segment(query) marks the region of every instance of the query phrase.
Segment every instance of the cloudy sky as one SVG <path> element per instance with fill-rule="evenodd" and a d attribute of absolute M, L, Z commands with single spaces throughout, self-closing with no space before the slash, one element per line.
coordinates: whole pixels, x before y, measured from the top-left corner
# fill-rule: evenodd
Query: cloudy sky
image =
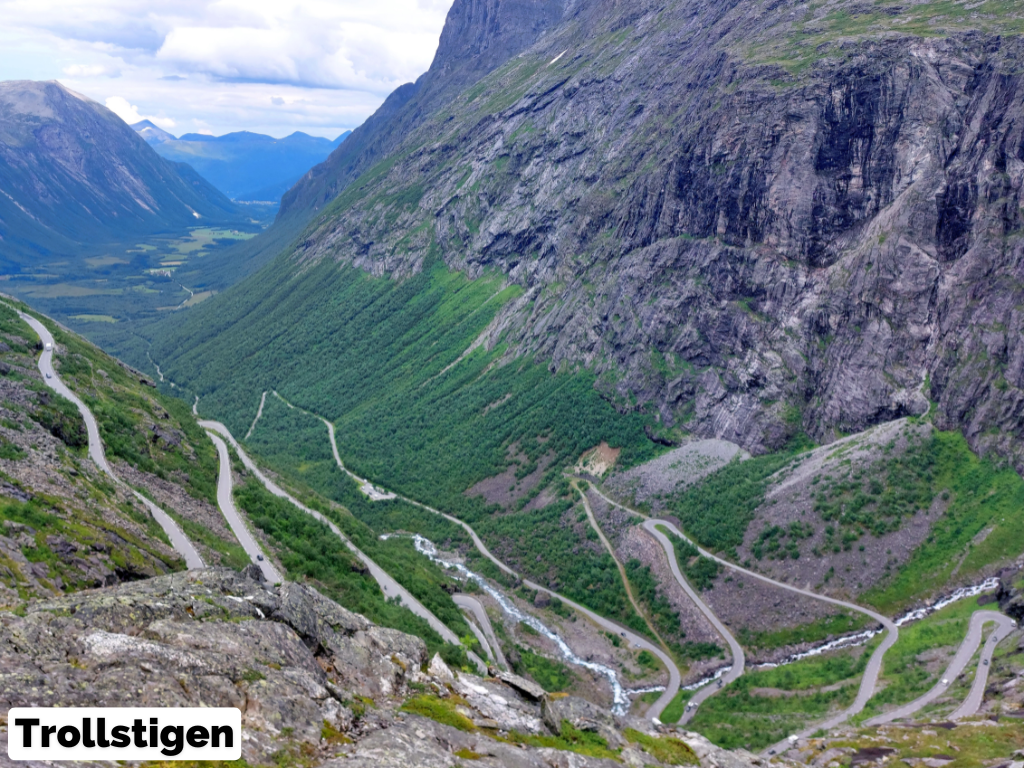
<path fill-rule="evenodd" d="M 332 138 L 364 121 L 394 88 L 419 76 L 430 65 L 451 0 L 0 0 L 0 79 L 55 80 L 108 106 L 128 122 L 147 118 L 175 135 L 193 132 L 220 134 L 247 129 L 280 137 L 296 131 Z"/>

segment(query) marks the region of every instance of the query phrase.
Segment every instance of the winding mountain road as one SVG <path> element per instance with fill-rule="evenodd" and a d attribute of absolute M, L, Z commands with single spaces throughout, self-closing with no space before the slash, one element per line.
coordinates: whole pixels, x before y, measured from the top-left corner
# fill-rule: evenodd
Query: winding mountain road
<path fill-rule="evenodd" d="M 266 558 L 259 545 L 253 538 L 240 516 L 233 502 L 233 483 L 230 458 L 227 447 L 220 437 L 209 431 L 207 433 L 217 449 L 219 458 L 219 470 L 217 496 L 218 505 L 237 539 L 250 558 L 261 570 L 266 581 L 272 584 L 280 583 L 284 580 L 273 564 Z"/>
<path fill-rule="evenodd" d="M 978 664 L 975 680 L 970 692 L 960 707 L 951 715 L 950 720 L 958 720 L 975 714 L 980 706 L 989 671 L 989 665 L 995 648 L 1016 626 L 1012 619 L 994 611 L 976 611 L 971 617 L 967 633 L 951 662 L 943 673 L 938 683 L 922 696 L 907 704 L 866 721 L 865 726 L 876 726 L 908 718 L 949 691 L 949 685 L 965 671 L 981 644 L 984 624 L 994 622 L 997 626 L 986 643 Z"/>
<path fill-rule="evenodd" d="M 519 580 L 529 588 L 555 597 L 587 617 L 597 625 L 624 638 L 635 648 L 649 651 L 658 657 L 667 670 L 669 679 L 665 692 L 648 708 L 647 715 L 656 719 L 674 698 L 680 687 L 681 675 L 671 657 L 660 647 L 626 627 L 603 617 L 562 595 L 523 577 L 492 554 L 477 534 L 468 524 L 453 516 L 402 495 L 372 486 L 375 490 L 386 498 L 397 498 L 414 506 L 442 517 L 463 528 L 470 537 L 478 551 L 504 572 Z M 345 472 L 358 481 L 370 484 L 365 480 L 359 478 L 344 467 L 337 447 L 333 424 L 318 415 L 303 411 L 322 420 L 327 425 L 333 452 L 337 463 Z"/>
<path fill-rule="evenodd" d="M 898 638 L 898 629 L 895 623 L 887 617 L 856 604 L 821 595 L 814 592 L 777 581 L 723 559 L 702 548 L 686 536 L 671 522 L 650 518 L 611 499 L 594 487 L 594 492 L 608 503 L 643 519 L 643 527 L 658 539 L 665 550 L 670 562 L 675 561 L 675 553 L 670 541 L 662 534 L 660 538 L 657 526 L 663 526 L 672 533 L 694 546 L 700 554 L 730 569 L 772 586 L 866 615 L 878 622 L 887 630 L 886 637 L 869 659 L 856 698 L 851 706 L 825 721 L 814 725 L 794 735 L 797 739 L 806 737 L 820 729 L 828 730 L 844 722 L 850 717 L 862 711 L 867 702 L 874 694 L 885 653 L 894 645 Z M 768 750 L 768 754 L 774 754 L 788 746 L 792 737 L 786 741 L 780 742 Z"/>
<path fill-rule="evenodd" d="M 397 498 L 396 494 L 377 488 L 368 480 L 357 475 L 347 468 L 341 458 L 337 445 L 335 435 L 335 428 L 332 422 L 323 417 L 313 413 L 293 404 L 280 395 L 276 390 L 273 395 L 291 409 L 297 410 L 313 418 L 320 420 L 328 430 L 331 447 L 336 464 L 343 473 L 347 475 L 359 485 L 361 491 L 373 501 L 383 501 Z M 262 412 L 263 401 L 261 399 L 261 409 L 258 413 Z"/>
<path fill-rule="evenodd" d="M 19 310 L 19 315 L 37 334 L 43 343 L 44 350 L 38 361 L 38 368 L 43 376 L 44 383 L 51 389 L 74 404 L 80 413 L 86 425 L 88 440 L 88 452 L 90 457 L 103 473 L 109 476 L 115 484 L 131 492 L 149 511 L 168 537 L 172 546 L 183 558 L 188 569 L 203 568 L 204 563 L 199 553 L 171 517 L 163 510 L 141 493 L 127 484 L 115 474 L 106 459 L 98 425 L 92 413 L 81 399 L 62 382 L 53 366 L 55 343 L 53 336 L 41 322 Z"/>
<path fill-rule="evenodd" d="M 481 628 L 486 642 L 482 642 L 485 648 L 489 646 L 491 650 L 491 655 L 497 666 L 508 670 L 508 665 L 494 631 L 489 617 L 482 603 L 474 597 L 466 594 L 454 594 L 452 598 L 456 605 L 463 609 L 470 611 L 476 619 Z"/>
<path fill-rule="evenodd" d="M 982 704 L 985 689 L 993 655 L 998 644 L 1017 628 L 1016 622 L 1007 616 L 996 613 L 994 617 L 985 617 L 983 621 L 994 621 L 998 624 L 986 641 L 980 656 L 976 673 L 969 694 L 961 706 L 950 715 L 950 720 L 957 721 L 975 715 Z M 972 617 L 972 625 L 974 620 L 981 612 L 976 612 Z M 980 627 L 977 636 L 980 641 L 981 634 Z"/>
<path fill-rule="evenodd" d="M 885 654 L 898 640 L 898 628 L 891 619 L 862 606 L 822 595 L 772 579 L 723 559 L 703 549 L 687 537 L 673 524 L 665 520 L 652 519 L 609 498 L 595 487 L 593 491 L 608 503 L 644 519 L 643 527 L 658 539 L 664 548 L 673 568 L 673 573 L 682 586 L 686 583 L 679 572 L 672 543 L 656 527 L 662 526 L 696 547 L 700 554 L 730 569 L 775 587 L 864 614 L 877 621 L 887 630 L 886 637 L 869 659 L 856 698 L 851 706 L 828 719 L 797 733 L 767 750 L 768 754 L 776 754 L 788 748 L 795 739 L 806 738 L 819 730 L 830 730 L 863 710 L 875 690 Z M 981 640 L 983 625 L 991 621 L 997 624 L 996 630 L 989 638 L 983 651 L 974 683 L 967 698 L 950 719 L 959 719 L 973 715 L 980 708 L 988 673 L 988 665 L 997 644 L 1017 626 L 1011 619 L 991 611 L 979 611 L 972 614 L 970 626 L 960 649 L 943 678 L 951 681 L 961 673 L 976 651 Z M 867 725 L 881 724 L 909 716 L 942 694 L 948 687 L 940 683 L 925 695 L 901 708 L 868 721 Z"/>
<path fill-rule="evenodd" d="M 898 638 L 898 628 L 892 620 L 874 611 L 855 604 L 821 595 L 805 589 L 779 582 L 720 558 L 699 547 L 689 539 L 672 523 L 662 520 L 645 520 L 644 529 L 657 534 L 656 526 L 660 524 L 676 535 L 697 547 L 699 553 L 733 570 L 776 587 L 840 607 L 867 615 L 884 626 L 887 631 L 887 635 L 868 661 L 857 696 L 851 706 L 821 723 L 816 724 L 796 734 L 797 738 L 805 738 L 820 729 L 828 730 L 844 722 L 850 717 L 862 711 L 867 702 L 874 694 L 885 653 L 894 645 Z M 775 745 L 776 750 L 784 747 L 790 742 L 788 740 Z M 674 549 L 670 554 L 667 549 L 667 554 L 674 558 Z M 665 547 L 666 539 L 661 542 Z"/>
<path fill-rule="evenodd" d="M 675 696 L 680 687 L 681 675 L 671 657 L 660 647 L 626 627 L 603 617 L 562 595 L 525 578 L 494 556 L 476 533 L 468 524 L 449 514 L 399 494 L 379 488 L 363 478 L 358 477 L 344 466 L 336 442 L 334 425 L 323 417 L 294 405 L 274 392 L 285 404 L 322 421 L 327 427 L 333 454 L 340 469 L 356 481 L 373 500 L 398 499 L 424 510 L 442 517 L 463 528 L 470 537 L 479 552 L 504 572 L 519 580 L 529 588 L 555 597 L 584 615 L 597 625 L 624 638 L 635 648 L 648 651 L 657 656 L 668 672 L 668 684 L 665 691 L 648 709 L 647 715 L 656 719 Z M 222 434 L 229 435 L 224 425 L 219 425 Z M 373 493 L 367 492 L 367 487 L 372 489 Z"/>
<path fill-rule="evenodd" d="M 261 396 L 260 403 L 254 419 L 249 429 L 243 439 L 248 440 L 251 436 L 257 424 L 262 416 L 263 410 L 265 406 L 267 393 L 265 390 Z"/>
<path fill-rule="evenodd" d="M 574 489 L 580 494 L 589 523 L 618 569 L 620 577 L 628 598 L 636 614 L 642 618 L 653 636 L 657 638 L 663 650 L 669 653 L 667 645 L 641 607 L 635 597 L 626 572 L 614 549 L 601 528 L 591 508 L 585 493 L 573 484 Z"/>
<path fill-rule="evenodd" d="M 353 473 L 343 464 L 337 444 L 334 425 L 327 419 L 291 403 L 274 391 L 274 395 L 291 408 L 298 410 L 323 422 L 327 428 L 333 455 L 340 470 L 359 483 L 362 490 L 373 500 L 398 499 L 444 518 L 462 527 L 470 536 L 479 552 L 486 557 L 504 572 L 520 580 L 531 589 L 554 596 L 584 615 L 599 626 L 624 638 L 635 648 L 648 651 L 657 656 L 667 670 L 669 678 L 665 691 L 646 713 L 652 718 L 657 718 L 678 692 L 681 681 L 681 674 L 671 657 L 660 647 L 626 627 L 603 617 L 562 595 L 524 578 L 493 555 L 473 529 L 469 525 L 455 517 L 417 501 L 379 487 Z"/>
<path fill-rule="evenodd" d="M 684 725 L 693 717 L 701 702 L 715 693 L 719 689 L 739 678 L 745 672 L 745 654 L 741 646 L 725 625 L 702 599 L 681 573 L 673 545 L 666 535 L 654 526 L 649 527 L 645 524 L 645 529 L 655 537 L 665 550 L 672 573 L 681 587 L 716 630 L 725 640 L 729 646 L 733 664 L 720 679 L 720 684 L 710 684 L 698 689 L 688 702 L 679 723 Z"/>
<path fill-rule="evenodd" d="M 246 468 L 259 480 L 270 493 L 288 501 L 300 510 L 325 524 L 366 567 L 388 597 L 398 597 L 406 608 L 422 618 L 447 642 L 461 646 L 460 638 L 407 590 L 363 552 L 331 521 L 318 512 L 302 504 L 263 474 L 240 446 L 225 425 L 215 421 L 201 420 L 198 424 L 208 431 L 216 432 L 231 444 Z M 481 673 L 486 675 L 486 664 L 475 653 L 467 652 L 470 658 Z"/>

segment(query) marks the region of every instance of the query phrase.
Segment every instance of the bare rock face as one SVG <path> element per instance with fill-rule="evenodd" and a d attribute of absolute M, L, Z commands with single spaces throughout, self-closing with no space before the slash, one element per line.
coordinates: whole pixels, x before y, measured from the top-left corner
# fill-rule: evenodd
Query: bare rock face
<path fill-rule="evenodd" d="M 514 734 L 559 735 L 566 723 L 578 730 L 592 730 L 605 739 L 611 752 L 628 765 L 662 766 L 641 744 L 629 742 L 629 727 L 655 738 L 675 734 L 643 720 L 618 718 L 586 701 L 565 698 L 541 702 L 498 679 L 451 671 L 437 656 L 429 666 L 422 640 L 380 627 L 330 601 L 308 585 L 288 583 L 275 587 L 228 569 L 202 569 L 29 603 L 23 616 L 0 612 L 0 708 L 31 706 L 192 706 L 235 707 L 243 711 L 243 757 L 252 764 L 287 764 L 291 757 L 305 765 L 442 768 L 458 766 L 510 766 L 524 768 L 611 768 L 621 761 L 579 754 L 565 741 L 561 749 L 530 747 L 511 738 Z M 692 734 L 683 734 L 706 768 L 748 768 L 761 762 L 752 756 L 722 751 Z M 401 709 L 404 701 L 424 698 L 461 724 L 461 730 Z M 8 765 L 4 743 L 7 730 L 0 730 L 0 765 Z"/>
<path fill-rule="evenodd" d="M 318 745 L 324 722 L 339 730 L 347 730 L 353 718 L 348 706 L 356 695 L 383 699 L 403 693 L 409 670 L 416 670 L 427 655 L 422 640 L 381 628 L 331 602 L 310 587 L 289 583 L 276 590 L 227 569 L 208 569 L 160 577 L 107 590 L 90 591 L 30 604 L 24 617 L 0 613 L 0 707 L 29 706 L 230 706 L 241 708 L 248 738 L 244 748 L 248 759 L 265 758 L 282 736 Z"/>
<path fill-rule="evenodd" d="M 1020 590 L 1009 585 L 1001 580 L 996 597 L 1001 611 L 1019 623 L 1024 622 L 1024 593 Z"/>
<path fill-rule="evenodd" d="M 551 749 L 523 749 L 514 745 L 501 743 L 482 735 L 469 733 L 419 717 L 410 717 L 385 731 L 378 731 L 359 742 L 351 756 L 346 759 L 337 759 L 325 764 L 325 768 L 434 768 L 451 768 L 455 766 L 475 766 L 481 768 L 618 768 L 623 764 L 611 759 L 597 758 Z"/>
<path fill-rule="evenodd" d="M 573 728 L 580 731 L 597 733 L 614 746 L 622 746 L 623 742 L 616 732 L 614 719 L 609 712 L 581 698 L 572 696 L 560 697 L 549 696 L 544 699 L 542 709 L 543 722 L 555 733 L 561 730 L 563 723 L 567 723 Z"/>
<path fill-rule="evenodd" d="M 361 126 L 323 163 L 310 170 L 282 199 L 280 218 L 302 217 L 319 210 L 361 173 L 401 144 L 409 130 L 429 118 L 438 109 L 443 107 L 462 90 L 532 45 L 563 17 L 568 0 L 456 0 L 450 8 L 432 65 L 416 82 L 403 85 L 390 95 L 383 106 Z"/>

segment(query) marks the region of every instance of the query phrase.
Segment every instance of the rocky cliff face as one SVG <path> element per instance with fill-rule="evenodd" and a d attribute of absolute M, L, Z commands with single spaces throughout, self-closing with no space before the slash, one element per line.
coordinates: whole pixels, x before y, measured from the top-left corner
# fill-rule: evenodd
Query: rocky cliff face
<path fill-rule="evenodd" d="M 964 9 L 882 3 L 872 10 L 837 1 L 813 8 L 795 4 L 621 3 L 606 1 L 563 9 L 543 5 L 536 28 L 496 54 L 480 40 L 503 26 L 486 23 L 487 6 L 455 4 L 435 66 L 414 89 L 422 89 L 444 69 L 442 52 L 468 51 L 483 73 L 502 57 L 506 61 L 459 95 L 419 105 L 419 121 L 404 120 L 416 96 L 367 124 L 365 136 L 389 137 L 349 162 L 350 176 L 325 167 L 319 200 L 343 193 L 314 221 L 295 256 L 300 262 L 330 258 L 396 277 L 419 269 L 431 253 L 471 275 L 497 267 L 528 292 L 496 322 L 489 344 L 503 334 L 517 353 L 537 352 L 553 366 L 583 364 L 600 372 L 607 397 L 655 412 L 667 435 L 689 432 L 732 440 L 755 452 L 777 449 L 801 429 L 820 441 L 904 415 L 923 413 L 935 401 L 939 426 L 962 428 L 976 450 L 996 450 L 1024 469 L 1022 402 L 1024 379 L 1021 302 L 1024 124 L 1020 38 L 996 34 L 1019 30 L 1020 11 L 971 16 Z M 383 157 L 388 159 L 348 188 L 348 180 Z"/>
<path fill-rule="evenodd" d="M 378 627 L 332 602 L 307 585 L 288 583 L 273 588 L 257 580 L 259 571 L 252 565 L 242 574 L 226 569 L 197 570 L 28 604 L 23 616 L 0 612 L 0 707 L 23 706 L 204 706 L 241 708 L 243 715 L 243 757 L 251 764 L 290 764 L 384 768 L 476 766 L 520 766 L 524 768 L 599 768 L 699 764 L 705 768 L 746 768 L 762 764 L 760 757 L 718 749 L 697 734 L 661 732 L 643 720 L 621 720 L 581 699 L 549 697 L 522 679 L 503 673 L 505 680 L 452 672 L 437 656 L 429 664 L 421 639 Z M 529 741 L 550 733 L 563 734 L 557 748 Z M 575 752 L 565 733 L 589 736 Z M 0 764 L 8 764 L 4 747 Z"/>
<path fill-rule="evenodd" d="M 361 126 L 323 163 L 315 167 L 282 198 L 279 221 L 302 219 L 321 209 L 361 173 L 403 144 L 408 134 L 463 90 L 533 44 L 562 17 L 567 0 L 456 0 L 449 11 L 434 60 L 429 70 L 414 83 L 404 85 L 391 94 L 382 107 Z"/>

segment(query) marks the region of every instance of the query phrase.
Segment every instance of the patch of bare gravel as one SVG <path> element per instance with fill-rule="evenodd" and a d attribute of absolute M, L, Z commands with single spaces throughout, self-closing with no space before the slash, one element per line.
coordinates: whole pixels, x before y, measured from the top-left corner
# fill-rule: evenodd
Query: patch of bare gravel
<path fill-rule="evenodd" d="M 550 453 L 544 455 L 538 460 L 536 469 L 522 478 L 517 479 L 516 474 L 520 466 L 528 463 L 528 457 L 514 444 L 508 448 L 508 461 L 513 462 L 504 472 L 480 481 L 464 492 L 466 496 L 483 496 L 488 504 L 499 504 L 508 509 L 517 501 L 531 492 L 540 483 L 547 468 L 554 459 L 554 454 Z"/>
<path fill-rule="evenodd" d="M 754 633 L 769 632 L 807 624 L 821 618 L 837 615 L 836 608 L 824 602 L 800 595 L 727 570 L 719 575 L 712 588 L 701 593 L 703 599 L 728 628 L 736 635 L 743 630 Z M 776 661 L 803 647 L 789 647 L 766 651 L 759 651 L 747 661 L 755 663 Z"/>
<path fill-rule="evenodd" d="M 654 496 L 672 493 L 682 489 L 722 467 L 738 456 L 743 461 L 750 455 L 733 442 L 717 439 L 709 439 L 690 442 L 655 459 L 613 476 L 606 482 L 605 487 L 620 497 L 633 499 L 638 505 Z"/>
<path fill-rule="evenodd" d="M 624 536 L 628 530 L 634 527 L 640 522 L 640 518 L 624 510 L 620 507 L 610 504 L 601 496 L 589 489 L 586 494 L 588 502 L 595 517 L 603 532 L 614 548 L 618 549 Z"/>

